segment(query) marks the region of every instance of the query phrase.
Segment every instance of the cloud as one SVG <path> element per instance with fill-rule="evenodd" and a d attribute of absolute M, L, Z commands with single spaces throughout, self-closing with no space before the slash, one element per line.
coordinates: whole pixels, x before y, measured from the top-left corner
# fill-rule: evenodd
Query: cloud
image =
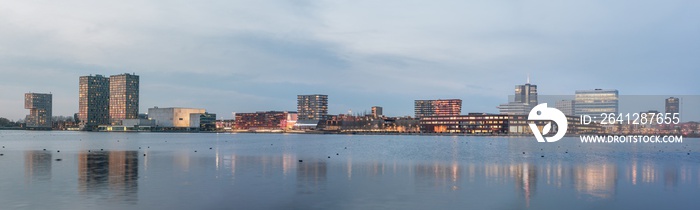
<path fill-rule="evenodd" d="M 54 92 L 54 114 L 69 115 L 77 111 L 77 80 L 80 75 L 97 74 L 109 75 L 133 71 L 142 76 L 141 107 L 164 106 L 197 106 L 221 113 L 267 110 L 295 110 L 296 94 L 325 93 L 331 95 L 331 113 L 368 109 L 372 105 L 382 105 L 388 114 L 409 115 L 413 112 L 412 99 L 461 98 L 465 100 L 465 112 L 495 112 L 495 106 L 505 101 L 514 85 L 523 83 L 528 73 L 542 94 L 572 94 L 575 89 L 616 88 L 623 94 L 700 94 L 696 82 L 700 50 L 700 28 L 696 22 L 700 3 L 684 1 L 649 2 L 565 1 L 520 2 L 516 1 L 313 1 L 135 1 L 101 2 L 68 0 L 64 1 L 25 1 L 3 2 L 0 12 L 0 83 L 4 87 L 0 96 L 0 116 L 23 118 L 21 91 Z"/>

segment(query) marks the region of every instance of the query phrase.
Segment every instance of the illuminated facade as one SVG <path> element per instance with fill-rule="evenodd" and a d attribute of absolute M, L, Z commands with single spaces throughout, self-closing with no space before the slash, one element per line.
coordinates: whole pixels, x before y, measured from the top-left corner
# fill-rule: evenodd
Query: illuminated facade
<path fill-rule="evenodd" d="M 676 113 L 680 113 L 680 100 L 679 98 L 671 97 L 666 99 L 665 100 L 665 113 L 669 113 L 671 114 Z"/>
<path fill-rule="evenodd" d="M 297 106 L 298 116 L 299 120 L 323 120 L 328 113 L 328 95 L 315 94 L 313 95 L 298 95 L 298 108 Z"/>
<path fill-rule="evenodd" d="M 27 128 L 38 129 L 50 129 L 52 126 L 52 94 L 36 93 L 25 93 L 25 109 L 30 109 L 30 114 L 26 116 L 26 124 Z"/>
<path fill-rule="evenodd" d="M 298 114 L 294 112 L 280 111 L 265 111 L 267 112 L 243 113 L 236 113 L 235 118 L 234 125 L 234 129 L 239 130 L 287 130 L 292 128 L 297 119 Z"/>
<path fill-rule="evenodd" d="M 431 116 L 447 116 L 460 115 L 461 113 L 462 99 L 439 99 L 437 100 L 415 100 L 414 104 L 415 114 L 415 118 L 421 118 Z"/>
<path fill-rule="evenodd" d="M 81 76 L 79 80 L 79 111 L 78 115 L 80 123 L 80 127 L 85 130 L 95 130 L 98 125 L 105 125 L 109 124 L 109 78 L 99 75 L 91 76 Z"/>
<path fill-rule="evenodd" d="M 382 117 L 383 115 L 383 108 L 379 106 L 374 106 L 370 109 L 372 110 L 372 116 L 375 118 Z"/>
<path fill-rule="evenodd" d="M 618 113 L 618 90 L 611 90 L 595 89 L 593 90 L 577 90 L 575 94 L 575 115 L 584 115 L 595 116 L 599 117 L 603 113 Z"/>
<path fill-rule="evenodd" d="M 121 121 L 127 119 L 137 119 L 139 110 L 139 76 L 132 74 L 122 74 L 118 75 L 112 75 L 109 79 L 109 111 L 110 121 L 112 125 L 117 125 L 121 124 Z"/>
<path fill-rule="evenodd" d="M 532 131 L 528 124 L 527 115 L 484 114 L 482 113 L 471 113 L 468 115 L 442 116 L 434 116 L 421 118 L 419 124 L 421 133 L 446 133 L 463 134 L 486 135 L 531 135 Z M 600 133 L 604 130 L 598 126 L 593 124 L 585 125 L 581 124 L 578 117 L 570 116 L 566 116 L 568 123 L 567 134 L 577 134 Z M 533 121 L 541 131 L 548 121 Z M 553 130 L 559 130 L 554 123 Z"/>

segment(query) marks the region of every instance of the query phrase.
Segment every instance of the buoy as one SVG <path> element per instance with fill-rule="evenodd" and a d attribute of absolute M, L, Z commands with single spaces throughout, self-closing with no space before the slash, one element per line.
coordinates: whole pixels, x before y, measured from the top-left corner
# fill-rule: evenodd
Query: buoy
<path fill-rule="evenodd" d="M 339 155 L 339 153 L 336 153 L 336 155 Z"/>
<path fill-rule="evenodd" d="M 196 152 L 197 152 L 197 150 L 193 151 Z"/>
<path fill-rule="evenodd" d="M 54 159 L 57 161 L 62 161 L 62 159 L 58 158 L 60 159 Z"/>
<path fill-rule="evenodd" d="M 687 153 L 687 155 L 690 155 L 690 153 Z"/>
<path fill-rule="evenodd" d="M 146 156 L 146 154 L 143 154 L 143 156 Z"/>
<path fill-rule="evenodd" d="M 208 148 L 211 150 L 212 148 L 213 147 Z"/>
<path fill-rule="evenodd" d="M 347 149 L 347 147 L 344 148 Z"/>
<path fill-rule="evenodd" d="M 525 152 L 522 152 L 522 154 L 525 154 Z"/>
<path fill-rule="evenodd" d="M 46 151 L 46 149 L 43 149 L 43 151 Z"/>
<path fill-rule="evenodd" d="M 541 155 L 541 157 L 544 157 L 544 155 Z"/>
<path fill-rule="evenodd" d="M 564 152 L 568 154 L 568 151 Z"/>
<path fill-rule="evenodd" d="M 300 161 L 300 163 L 304 161 L 302 160 L 298 160 L 299 163 Z"/>
<path fill-rule="evenodd" d="M 60 150 L 57 150 L 58 153 L 60 153 Z"/>
<path fill-rule="evenodd" d="M 150 148 L 150 146 L 146 147 L 149 148 Z"/>
<path fill-rule="evenodd" d="M 330 158 L 330 156 L 327 157 Z"/>

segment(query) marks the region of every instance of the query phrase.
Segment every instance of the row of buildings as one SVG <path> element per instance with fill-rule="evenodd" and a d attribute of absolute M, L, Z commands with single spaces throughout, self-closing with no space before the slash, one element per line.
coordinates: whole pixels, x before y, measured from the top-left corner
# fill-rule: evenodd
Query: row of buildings
<path fill-rule="evenodd" d="M 236 113 L 233 120 L 217 120 L 216 115 L 201 108 L 170 107 L 162 108 L 157 107 L 149 108 L 147 114 L 139 114 L 139 76 L 134 74 L 121 74 L 107 77 L 100 75 L 81 76 L 79 82 L 79 111 L 75 117 L 80 130 L 99 131 L 197 131 L 274 132 L 307 131 L 342 132 L 453 133 L 484 135 L 518 135 L 531 133 L 527 121 L 527 115 L 531 109 L 539 103 L 537 85 L 528 83 L 515 86 L 514 95 L 508 103 L 498 106 L 500 114 L 478 113 L 461 114 L 463 100 L 457 99 L 414 100 L 414 117 L 388 117 L 383 115 L 383 107 L 374 106 L 371 113 L 328 115 L 328 94 L 297 95 L 297 111 L 263 111 L 248 113 Z M 604 129 L 596 125 L 582 125 L 577 116 L 584 115 L 597 115 L 601 113 L 618 113 L 619 95 L 617 90 L 577 90 L 573 100 L 559 100 L 554 106 L 564 112 L 572 126 L 569 133 L 599 133 Z M 25 108 L 31 110 L 26 119 L 28 129 L 51 129 L 51 94 L 35 93 L 26 93 L 25 98 Z M 675 113 L 679 112 L 679 98 L 666 98 L 666 113 Z M 545 122 L 536 122 L 541 128 Z"/>

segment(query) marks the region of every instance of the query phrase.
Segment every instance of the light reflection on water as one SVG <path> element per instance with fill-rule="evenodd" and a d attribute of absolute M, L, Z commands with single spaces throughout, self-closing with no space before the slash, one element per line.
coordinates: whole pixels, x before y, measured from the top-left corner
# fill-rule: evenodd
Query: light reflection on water
<path fill-rule="evenodd" d="M 112 136 L 105 141 L 103 134 L 91 141 L 80 133 L 70 135 L 61 136 L 31 141 L 4 139 L 3 143 L 15 149 L 5 149 L 0 160 L 0 167 L 6 170 L 0 174 L 0 201 L 16 209 L 56 208 L 85 209 L 93 208 L 110 209 L 133 208 L 141 209 L 164 208 L 174 209 L 243 208 L 338 208 L 345 209 L 368 208 L 407 208 L 412 209 L 465 207 L 511 209 L 553 209 L 565 204 L 574 209 L 636 207 L 655 208 L 697 207 L 698 201 L 692 198 L 700 192 L 700 166 L 698 159 L 671 152 L 661 153 L 656 146 L 625 151 L 624 146 L 607 149 L 585 147 L 581 150 L 578 143 L 570 141 L 566 144 L 539 145 L 526 138 L 495 139 L 491 138 L 413 137 L 401 142 L 401 137 L 374 136 L 260 135 L 229 135 L 224 137 L 204 134 L 160 134 Z M 697 142 L 662 148 L 667 151 L 697 149 Z M 134 138 L 132 142 L 114 143 L 114 139 Z M 23 163 L 24 173 L 15 173 Z M 47 141 L 63 141 L 53 146 Z M 45 132 L 38 135 L 52 135 L 56 132 Z"/>

